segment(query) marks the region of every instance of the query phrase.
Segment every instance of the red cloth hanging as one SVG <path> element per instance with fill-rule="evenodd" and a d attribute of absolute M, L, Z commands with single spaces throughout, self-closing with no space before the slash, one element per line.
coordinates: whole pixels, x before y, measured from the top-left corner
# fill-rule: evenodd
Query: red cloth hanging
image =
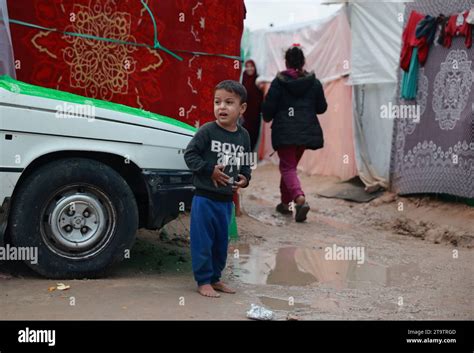
<path fill-rule="evenodd" d="M 45 87 L 58 89 L 85 96 L 115 102 L 169 116 L 193 125 L 197 122 L 201 124 L 214 119 L 213 108 L 214 87 L 219 81 L 227 79 L 239 80 L 241 66 L 238 60 L 214 56 L 199 56 L 187 53 L 174 52 L 185 60 L 179 61 L 163 51 L 146 48 L 81 38 L 11 23 L 12 40 L 15 58 L 18 62 L 17 75 L 19 80 Z M 154 29 L 152 20 L 140 1 L 78 0 L 7 0 L 10 18 L 50 28 L 152 45 L 154 41 Z M 240 44 L 245 12 L 243 0 L 177 0 L 173 1 L 146 1 L 156 20 L 159 43 L 172 51 L 175 49 L 240 56 Z"/>
<path fill-rule="evenodd" d="M 465 11 L 463 15 L 463 22 L 459 27 L 457 24 L 457 19 L 459 14 L 454 15 L 450 16 L 447 24 L 445 28 L 444 39 L 443 47 L 451 48 L 452 38 L 455 36 L 465 36 L 465 44 L 467 48 L 471 48 L 472 44 L 472 25 L 466 22 L 466 19 L 470 11 Z"/>
<path fill-rule="evenodd" d="M 416 38 L 416 28 L 418 23 L 426 16 L 422 14 L 415 11 L 410 12 L 410 16 L 402 35 L 402 48 L 400 62 L 400 66 L 404 71 L 408 72 L 410 64 L 412 53 L 414 47 L 418 47 L 418 60 L 421 65 L 425 63 L 428 55 L 429 47 L 426 37 Z"/>

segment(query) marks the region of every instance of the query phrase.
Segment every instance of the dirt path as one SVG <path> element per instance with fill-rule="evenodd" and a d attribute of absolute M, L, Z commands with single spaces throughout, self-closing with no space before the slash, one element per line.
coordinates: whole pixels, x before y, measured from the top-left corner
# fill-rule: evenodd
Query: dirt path
<path fill-rule="evenodd" d="M 473 293 L 474 285 L 474 208 L 460 204 L 444 202 L 428 198 L 398 198 L 388 193 L 366 205 L 317 197 L 315 192 L 336 182 L 335 178 L 302 176 L 303 185 L 312 209 L 307 223 L 295 224 L 291 218 L 275 214 L 274 208 L 278 201 L 278 172 L 274 166 L 266 165 L 258 168 L 254 175 L 251 187 L 243 192 L 242 199 L 245 215 L 238 219 L 240 240 L 229 248 L 228 266 L 225 277 L 239 292 L 235 295 L 224 295 L 218 299 L 204 298 L 196 294 L 191 272 L 188 239 L 189 218 L 185 216 L 167 226 L 163 232 L 140 231 L 130 259 L 121 264 L 107 279 L 63 281 L 72 287 L 68 291 L 47 291 L 59 281 L 42 279 L 20 265 L 0 263 L 0 319 L 243 319 L 252 302 L 274 310 L 277 319 L 285 319 L 290 312 L 302 319 L 474 319 Z M 328 249 L 338 249 L 352 247 L 364 255 L 364 262 L 353 259 L 327 260 Z"/>

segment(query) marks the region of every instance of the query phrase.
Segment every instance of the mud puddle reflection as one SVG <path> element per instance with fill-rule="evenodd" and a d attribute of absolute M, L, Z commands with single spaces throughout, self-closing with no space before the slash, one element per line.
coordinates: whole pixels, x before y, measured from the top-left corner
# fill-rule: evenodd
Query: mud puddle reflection
<path fill-rule="evenodd" d="M 356 261 L 340 260 L 326 260 L 324 250 L 317 250 L 295 247 L 287 247 L 279 248 L 274 254 L 257 247 L 253 247 L 246 244 L 241 244 L 230 248 L 229 258 L 233 274 L 243 282 L 249 284 L 292 286 L 302 286 L 322 284 L 335 288 L 369 288 L 375 286 L 402 286 L 417 280 L 421 276 L 417 264 L 402 264 L 394 266 L 383 266 L 365 261 L 362 265 Z"/>

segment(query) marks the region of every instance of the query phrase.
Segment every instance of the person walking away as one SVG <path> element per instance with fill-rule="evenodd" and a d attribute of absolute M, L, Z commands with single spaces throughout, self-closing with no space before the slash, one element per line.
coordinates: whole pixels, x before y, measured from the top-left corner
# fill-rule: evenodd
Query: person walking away
<path fill-rule="evenodd" d="M 304 222 L 310 209 L 297 174 L 297 166 L 303 154 L 306 149 L 317 150 L 324 146 L 323 132 L 316 114 L 323 114 L 327 109 L 327 104 L 321 82 L 316 78 L 314 73 L 304 70 L 305 56 L 299 45 L 294 45 L 285 52 L 286 70 L 279 73 L 272 82 L 268 93 L 262 107 L 264 120 L 268 122 L 272 121 L 272 147 L 278 154 L 280 160 L 279 167 L 281 175 L 280 185 L 281 203 L 277 205 L 276 210 L 283 214 L 292 214 L 289 204 L 294 201 L 295 211 L 295 222 Z"/>

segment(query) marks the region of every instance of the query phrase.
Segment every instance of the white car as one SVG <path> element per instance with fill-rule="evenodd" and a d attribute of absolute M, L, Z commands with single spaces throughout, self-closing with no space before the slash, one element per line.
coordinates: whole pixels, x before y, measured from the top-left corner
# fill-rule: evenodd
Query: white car
<path fill-rule="evenodd" d="M 77 278 L 102 275 L 110 266 L 124 258 L 131 248 L 138 228 L 157 229 L 178 216 L 180 212 L 190 208 L 193 193 L 192 174 L 185 165 L 183 152 L 195 132 L 194 128 L 181 122 L 137 109 L 31 85 L 2 76 L 0 82 L 0 243 L 15 247 L 35 247 L 38 251 L 38 263 L 25 262 L 36 271 L 46 277 Z"/>

